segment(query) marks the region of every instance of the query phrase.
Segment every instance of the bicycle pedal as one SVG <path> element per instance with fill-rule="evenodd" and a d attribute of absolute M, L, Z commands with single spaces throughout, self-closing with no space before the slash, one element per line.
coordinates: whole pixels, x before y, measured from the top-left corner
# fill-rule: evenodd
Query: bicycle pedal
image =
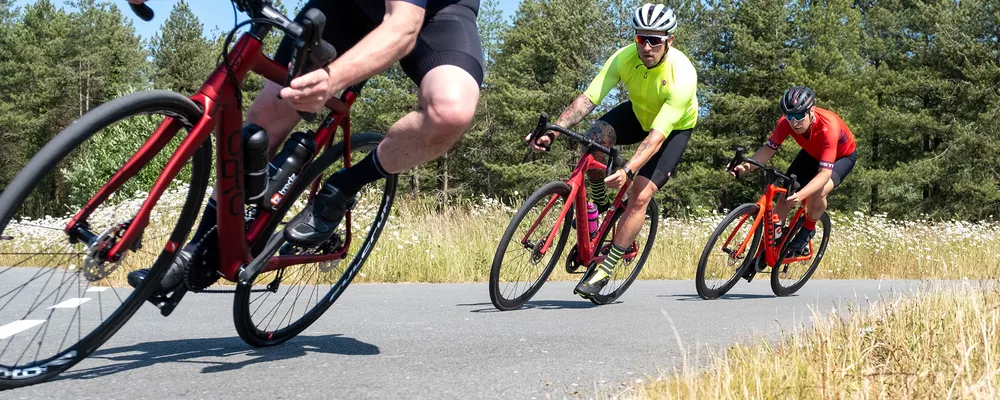
<path fill-rule="evenodd" d="M 167 317 L 172 313 L 181 300 L 188 291 L 185 285 L 180 285 L 177 289 L 167 295 L 161 294 L 152 296 L 146 300 L 154 304 L 159 309 L 162 316 Z"/>

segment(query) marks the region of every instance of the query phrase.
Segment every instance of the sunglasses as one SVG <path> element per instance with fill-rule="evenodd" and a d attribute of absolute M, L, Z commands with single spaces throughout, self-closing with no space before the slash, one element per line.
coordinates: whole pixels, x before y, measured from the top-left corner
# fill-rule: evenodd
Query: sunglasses
<path fill-rule="evenodd" d="M 786 118 L 791 122 L 797 122 L 801 121 L 806 118 L 807 114 L 808 115 L 808 111 L 803 113 L 789 114 L 785 114 Z"/>
<path fill-rule="evenodd" d="M 643 35 L 637 34 L 636 39 L 637 45 L 642 46 L 647 43 L 652 47 L 658 47 L 664 45 L 669 37 L 670 36 L 650 35 Z"/>

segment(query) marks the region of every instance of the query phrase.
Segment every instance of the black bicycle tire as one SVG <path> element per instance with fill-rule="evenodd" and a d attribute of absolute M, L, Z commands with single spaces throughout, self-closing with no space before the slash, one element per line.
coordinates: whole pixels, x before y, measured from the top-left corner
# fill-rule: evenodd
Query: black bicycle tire
<path fill-rule="evenodd" d="M 144 91 L 130 94 L 108 102 L 92 109 L 49 141 L 23 168 L 0 195 L 0 233 L 4 230 L 18 208 L 47 172 L 101 129 L 130 116 L 166 111 L 172 114 L 186 127 L 192 127 L 204 114 L 198 105 L 182 95 L 167 91 Z M 23 379 L 6 379 L 0 373 L 0 390 L 34 385 L 51 379 L 70 368 L 94 352 L 119 330 L 135 313 L 158 286 L 159 282 L 176 255 L 176 250 L 164 248 L 151 267 L 146 280 L 96 329 L 76 343 L 51 358 L 36 362 L 38 375 Z M 168 240 L 179 244 L 185 239 L 193 225 L 207 189 L 211 159 L 211 142 L 206 140 L 192 158 L 192 179 L 186 199 L 178 220 Z"/>
<path fill-rule="evenodd" d="M 752 264 L 761 240 L 761 230 L 760 226 L 754 231 L 751 246 L 747 251 L 748 256 L 739 268 L 735 270 L 733 276 L 723 285 L 715 290 L 708 288 L 705 282 L 705 271 L 707 267 L 707 260 L 720 236 L 725 233 L 729 225 L 744 215 L 759 214 L 759 206 L 754 203 L 748 203 L 735 208 L 726 215 L 713 232 L 705 246 L 696 271 L 696 289 L 698 294 L 702 299 L 709 300 L 716 299 L 726 294 L 737 283 L 748 264 Z"/>
<path fill-rule="evenodd" d="M 555 181 L 542 186 L 528 197 L 510 221 L 500 241 L 492 263 L 489 284 L 489 292 L 492 304 L 499 310 L 506 311 L 518 309 L 538 292 L 551 273 L 558 262 L 569 235 L 570 227 L 569 221 L 572 216 L 572 209 L 563 222 L 563 228 L 553 250 L 552 258 L 537 279 L 525 292 L 513 299 L 506 299 L 500 292 L 500 269 L 508 246 L 520 223 L 537 202 L 548 199 L 553 195 L 560 195 L 565 199 L 566 203 L 572 206 L 572 199 L 567 198 L 572 190 L 565 182 Z M 551 210 L 557 212 L 560 210 Z"/>

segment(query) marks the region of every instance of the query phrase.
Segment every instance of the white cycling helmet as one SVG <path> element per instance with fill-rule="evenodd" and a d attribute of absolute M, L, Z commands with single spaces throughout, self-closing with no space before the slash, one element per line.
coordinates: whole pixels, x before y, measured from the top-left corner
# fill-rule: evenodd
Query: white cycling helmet
<path fill-rule="evenodd" d="M 646 3 L 635 10 L 632 20 L 632 25 L 634 29 L 639 30 L 663 31 L 669 33 L 676 27 L 677 21 L 675 16 L 673 10 L 661 4 L 656 4 Z"/>

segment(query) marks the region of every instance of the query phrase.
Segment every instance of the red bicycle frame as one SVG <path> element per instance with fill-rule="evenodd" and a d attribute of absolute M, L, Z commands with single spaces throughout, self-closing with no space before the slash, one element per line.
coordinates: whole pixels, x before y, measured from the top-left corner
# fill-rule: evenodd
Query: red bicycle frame
<path fill-rule="evenodd" d="M 584 180 L 584 172 L 591 169 L 605 170 L 608 166 L 597 161 L 592 154 L 586 153 L 581 159 L 573 170 L 567 183 L 570 187 L 570 193 L 567 199 L 572 199 L 572 203 L 564 205 L 552 230 L 539 250 L 539 254 L 545 254 L 548 250 L 560 229 L 562 223 L 568 214 L 571 208 L 575 208 L 578 253 L 583 265 L 588 265 L 594 258 L 594 250 L 603 234 L 610 226 L 612 218 L 605 218 L 598 229 L 597 235 L 592 239 L 589 234 L 589 229 L 587 211 L 585 205 L 587 201 Z M 560 197 L 554 194 L 521 241 L 522 246 L 526 244 L 543 219 L 552 209 Z M 626 181 L 613 202 L 608 215 L 612 217 L 619 206 L 632 181 Z"/>
<path fill-rule="evenodd" d="M 256 73 L 273 82 L 284 82 L 288 73 L 286 68 L 263 54 L 261 40 L 253 34 L 243 33 L 230 51 L 224 65 L 219 66 L 191 99 L 204 109 L 200 121 L 180 121 L 168 116 L 141 147 L 126 163 L 68 223 L 67 231 L 84 222 L 95 209 L 135 174 L 172 140 L 185 122 L 194 126 L 171 157 L 150 191 L 146 200 L 120 240 L 109 250 L 108 259 L 117 260 L 134 244 L 148 224 L 151 211 L 176 176 L 214 131 L 216 140 L 216 185 L 218 225 L 218 242 L 227 244 L 219 247 L 219 274 L 230 281 L 236 281 L 239 270 L 251 261 L 251 248 L 264 234 L 274 213 L 258 206 L 256 217 L 249 229 L 245 229 L 245 197 L 243 177 L 243 115 L 232 80 L 242 83 L 248 72 Z M 326 105 L 333 111 L 326 116 L 314 137 L 318 145 L 316 155 L 334 143 L 337 126 L 343 130 L 344 144 L 344 167 L 350 166 L 350 122 L 349 109 L 356 99 L 358 91 L 349 89 L 338 99 L 330 99 Z M 329 261 L 344 258 L 350 245 L 350 211 L 345 224 L 348 233 L 341 251 L 320 255 L 278 256 L 272 258 L 263 271 L 275 270 L 291 265 Z M 174 253 L 181 247 L 181 243 L 168 241 L 164 249 Z M 311 189 L 313 194 L 318 186 L 315 181 Z M 277 208 L 281 208 L 288 199 L 284 198 Z M 231 77 L 225 65 L 233 72 Z M 308 169 L 309 162 L 301 170 Z"/>
<path fill-rule="evenodd" d="M 812 243 L 808 244 L 809 252 L 807 256 L 792 257 L 779 261 L 779 252 L 791 235 L 784 234 L 780 243 L 774 244 L 774 234 L 766 224 L 762 236 L 763 246 L 759 246 L 754 256 L 755 260 L 763 252 L 764 260 L 768 266 L 772 267 L 793 262 L 806 261 L 812 257 Z M 774 201 L 779 195 L 788 193 L 788 189 L 769 184 L 764 193 L 756 203 L 758 207 L 750 232 L 756 232 L 763 222 L 769 224 L 772 218 Z M 751 215 L 747 214 L 742 217 L 731 234 L 727 238 L 722 247 L 724 249 L 730 249 L 729 245 L 744 224 Z M 737 249 L 732 250 L 730 254 L 735 256 L 742 254 L 746 251 L 754 236 L 750 234 L 742 241 Z M 793 226 L 805 213 L 806 200 L 803 200 L 802 205 L 794 214 L 788 226 Z"/>

